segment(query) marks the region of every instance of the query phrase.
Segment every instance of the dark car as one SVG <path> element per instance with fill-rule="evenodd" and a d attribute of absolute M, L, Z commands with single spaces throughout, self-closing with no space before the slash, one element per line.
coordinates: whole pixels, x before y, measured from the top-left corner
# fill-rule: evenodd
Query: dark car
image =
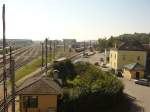
<path fill-rule="evenodd" d="M 134 82 L 137 84 L 138 84 L 146 86 L 150 86 L 150 81 L 147 79 L 141 79 Z"/>
<path fill-rule="evenodd" d="M 99 62 L 95 62 L 94 65 L 99 66 Z"/>

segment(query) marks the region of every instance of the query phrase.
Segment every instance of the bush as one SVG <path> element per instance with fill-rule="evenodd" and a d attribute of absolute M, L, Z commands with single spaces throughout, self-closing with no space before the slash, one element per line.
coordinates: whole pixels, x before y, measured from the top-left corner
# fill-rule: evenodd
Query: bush
<path fill-rule="evenodd" d="M 61 78 L 62 79 L 65 84 L 66 82 L 66 80 L 69 79 L 71 80 L 74 79 L 75 75 L 76 77 L 76 72 L 74 66 L 70 60 L 68 58 L 67 60 L 55 63 L 54 62 L 53 69 L 55 69 L 59 71 L 59 78 Z"/>
<path fill-rule="evenodd" d="M 76 76 L 74 80 L 68 80 L 68 82 L 71 86 L 72 84 L 72 88 L 69 88 L 67 94 L 65 91 L 65 93 L 62 105 L 63 105 L 64 109 L 65 112 L 84 112 L 82 111 L 91 112 L 97 112 L 101 110 L 104 110 L 111 107 L 116 104 L 121 100 L 123 94 L 123 90 L 124 86 L 123 86 L 122 82 L 113 75 L 109 73 L 106 73 L 102 71 L 94 66 L 89 64 L 82 63 L 81 65 L 79 64 L 76 65 L 77 68 L 75 69 L 79 68 L 78 74 L 79 72 L 82 73 L 77 76 Z"/>

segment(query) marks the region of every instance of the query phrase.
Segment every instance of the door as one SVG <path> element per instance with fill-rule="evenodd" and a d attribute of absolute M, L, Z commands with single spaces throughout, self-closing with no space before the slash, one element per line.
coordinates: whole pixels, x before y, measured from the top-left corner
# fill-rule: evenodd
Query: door
<path fill-rule="evenodd" d="M 139 79 L 140 77 L 140 72 L 136 72 L 136 79 Z"/>

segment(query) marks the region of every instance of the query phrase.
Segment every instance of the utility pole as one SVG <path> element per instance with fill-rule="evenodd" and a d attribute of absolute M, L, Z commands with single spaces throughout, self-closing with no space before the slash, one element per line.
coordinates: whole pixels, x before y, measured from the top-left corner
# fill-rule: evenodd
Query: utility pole
<path fill-rule="evenodd" d="M 13 57 L 12 56 L 12 48 L 10 45 L 10 70 L 11 84 L 11 88 L 12 102 L 12 109 L 11 107 L 12 112 L 15 112 L 15 61 Z"/>
<path fill-rule="evenodd" d="M 85 54 L 85 40 L 84 42 L 84 56 Z"/>
<path fill-rule="evenodd" d="M 53 45 L 54 45 L 53 52 L 54 58 L 55 60 L 55 56 L 56 50 L 55 52 L 56 49 L 55 48 L 56 44 L 55 46 L 55 39 Z"/>
<path fill-rule="evenodd" d="M 8 112 L 7 99 L 7 85 L 6 80 L 7 82 L 6 69 L 6 54 L 5 56 L 6 52 L 6 45 L 5 32 L 5 4 L 3 4 L 2 13 L 3 28 L 3 87 L 4 97 L 3 95 L 4 99 L 4 112 Z"/>
<path fill-rule="evenodd" d="M 9 46 L 9 65 L 10 71 L 9 70 L 10 73 L 10 77 L 11 75 L 11 71 L 12 73 L 11 67 L 12 55 L 12 48 L 13 47 Z"/>
<path fill-rule="evenodd" d="M 64 45 L 64 53 L 66 49 L 65 40 L 63 41 Z"/>
<path fill-rule="evenodd" d="M 49 44 L 50 48 L 49 47 L 50 50 L 50 62 L 52 59 L 52 41 L 50 40 L 49 42 L 50 46 Z"/>
<path fill-rule="evenodd" d="M 42 44 L 42 67 L 44 67 L 44 44 L 42 42 L 41 46 Z"/>
<path fill-rule="evenodd" d="M 48 42 L 48 39 L 46 37 L 45 44 L 45 62 L 46 74 L 47 76 L 47 64 L 48 52 L 47 46 Z"/>
<path fill-rule="evenodd" d="M 91 40 L 90 41 L 90 49 L 92 47 Z"/>
<path fill-rule="evenodd" d="M 11 58 L 11 64 L 10 62 L 11 66 L 11 69 L 10 67 L 11 73 L 10 72 L 11 76 L 11 87 L 12 101 L 12 109 L 11 107 L 12 112 L 15 112 L 15 98 L 16 94 L 15 85 L 15 62 L 14 58 Z"/>

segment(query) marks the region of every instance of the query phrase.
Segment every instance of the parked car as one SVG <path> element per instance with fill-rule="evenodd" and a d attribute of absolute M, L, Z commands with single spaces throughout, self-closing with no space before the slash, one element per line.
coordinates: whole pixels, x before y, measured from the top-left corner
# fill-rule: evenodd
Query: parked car
<path fill-rule="evenodd" d="M 140 79 L 134 82 L 137 84 L 138 84 L 146 86 L 150 86 L 150 81 L 147 79 Z"/>
<path fill-rule="evenodd" d="M 101 67 L 106 68 L 107 68 L 106 64 L 104 62 Z"/>
<path fill-rule="evenodd" d="M 99 66 L 99 62 L 95 62 L 94 65 Z"/>

